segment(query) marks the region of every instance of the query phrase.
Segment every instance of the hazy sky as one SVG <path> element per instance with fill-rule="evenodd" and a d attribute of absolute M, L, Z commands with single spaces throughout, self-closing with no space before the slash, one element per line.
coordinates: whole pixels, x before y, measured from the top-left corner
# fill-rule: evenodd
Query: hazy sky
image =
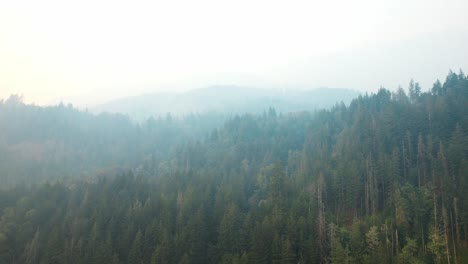
<path fill-rule="evenodd" d="M 204 85 L 228 83 L 232 84 L 268 86 L 324 86 L 371 90 L 383 85 L 393 89 L 399 79 L 405 85 L 409 75 L 425 84 L 440 76 L 444 76 L 450 67 L 468 67 L 468 60 L 467 45 L 456 52 L 441 41 L 438 46 L 425 46 L 427 54 L 447 55 L 453 61 L 437 59 L 440 67 L 425 71 L 427 65 L 413 75 L 390 58 L 374 60 L 374 56 L 380 56 L 380 47 L 391 51 L 396 44 L 402 50 L 415 38 L 431 43 L 431 37 L 450 30 L 456 43 L 467 39 L 468 25 L 468 0 L 407 0 L 305 1 L 243 0 L 151 1 L 83 0 L 77 1 L 53 0 L 31 1 L 0 1 L 0 99 L 14 93 L 23 94 L 28 102 L 43 104 L 62 98 L 75 98 L 76 103 L 93 103 L 121 96 L 163 90 L 197 88 Z M 389 63 L 391 69 L 370 74 L 362 71 L 382 62 Z M 367 58 L 360 62 L 349 54 L 364 54 Z M 426 76 L 440 70 L 439 76 Z M 401 77 L 395 69 L 404 69 Z M 430 56 L 421 52 L 420 57 Z M 346 67 L 336 63 L 346 63 Z M 335 74 L 326 74 L 336 70 Z"/>

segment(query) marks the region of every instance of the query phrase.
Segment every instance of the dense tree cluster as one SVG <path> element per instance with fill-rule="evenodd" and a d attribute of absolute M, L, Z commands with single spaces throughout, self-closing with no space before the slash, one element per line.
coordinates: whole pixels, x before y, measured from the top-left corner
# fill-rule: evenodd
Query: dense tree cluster
<path fill-rule="evenodd" d="M 218 114 L 190 115 L 173 119 L 169 113 L 166 117 L 152 118 L 141 124 L 133 123 L 127 115 L 103 113 L 95 115 L 77 110 L 70 105 L 66 106 L 62 104 L 50 107 L 42 107 L 24 104 L 21 97 L 15 95 L 0 103 L 0 175 L 1 187 L 11 186 L 20 183 L 40 182 L 49 179 L 72 177 L 92 177 L 97 174 L 113 174 L 117 171 L 133 168 L 144 159 L 167 159 L 172 150 L 180 143 L 202 139 L 206 133 L 221 124 L 226 117 Z"/>
<path fill-rule="evenodd" d="M 106 147 L 122 148 L 126 157 L 140 158 L 131 169 L 113 176 L 101 175 L 84 178 L 67 178 L 44 183 L 18 184 L 0 191 L 0 263 L 467 263 L 468 259 L 468 81 L 467 75 L 450 72 L 444 83 L 436 82 L 431 91 L 423 92 L 417 83 L 411 81 L 407 92 L 402 89 L 392 92 L 382 88 L 376 94 L 361 96 L 348 105 L 338 104 L 330 110 L 284 114 L 278 114 L 271 108 L 262 115 L 245 115 L 232 117 L 205 137 L 183 139 L 183 134 L 175 142 L 174 136 L 160 132 L 142 137 L 146 140 L 158 137 L 171 139 L 161 155 L 147 156 L 156 152 L 139 137 L 152 121 L 141 127 L 122 121 L 132 132 L 122 129 L 103 130 L 110 133 Z M 50 117 L 53 124 L 63 111 L 73 111 L 77 116 L 93 119 L 86 114 L 65 107 L 46 110 L 35 107 L 35 111 L 53 111 L 57 116 Z M 78 141 L 76 147 L 84 152 L 90 139 L 71 138 L 62 140 Z M 153 124 L 152 129 L 163 127 L 164 120 Z M 0 113 L 8 108 L 10 103 L 2 102 Z M 3 136 L 3 142 L 11 140 L 10 136 Z"/>

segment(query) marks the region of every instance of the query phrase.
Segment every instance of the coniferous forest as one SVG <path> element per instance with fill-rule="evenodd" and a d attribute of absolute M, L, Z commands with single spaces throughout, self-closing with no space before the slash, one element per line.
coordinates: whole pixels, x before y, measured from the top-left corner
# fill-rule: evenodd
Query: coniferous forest
<path fill-rule="evenodd" d="M 312 112 L 279 113 L 274 108 L 266 109 L 263 114 L 222 115 L 211 113 L 157 117 L 138 124 L 121 114 L 93 114 L 63 105 L 44 107 L 25 104 L 19 96 L 12 96 L 0 103 L 0 263 L 133 263 L 452 263 L 457 264 L 468 263 L 468 78 L 462 71 L 449 73 L 444 82 L 435 82 L 432 88 L 423 91 L 418 83 L 411 81 L 409 86 L 392 92 L 383 88 L 376 93 L 361 95 L 348 105 L 337 103 L 333 108 Z"/>

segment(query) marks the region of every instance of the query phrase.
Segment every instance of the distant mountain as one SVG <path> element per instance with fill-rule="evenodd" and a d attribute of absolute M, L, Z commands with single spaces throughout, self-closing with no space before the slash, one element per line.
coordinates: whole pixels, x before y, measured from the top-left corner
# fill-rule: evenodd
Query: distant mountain
<path fill-rule="evenodd" d="M 235 86 L 210 86 L 205 88 L 192 90 L 184 93 L 162 93 L 146 94 L 138 96 L 127 97 L 110 101 L 92 108 L 91 111 L 97 113 L 101 112 L 122 113 L 127 114 L 135 120 L 143 120 L 151 116 L 163 116 L 170 112 L 173 115 L 183 115 L 191 113 L 205 113 L 209 112 L 226 113 L 260 113 L 270 108 L 274 108 L 279 112 L 291 112 L 307 110 L 312 111 L 318 109 L 331 107 L 338 102 L 343 102 L 346 104 L 359 95 L 357 91 L 345 89 L 339 89 L 323 88 L 312 90 L 273 90 Z"/>

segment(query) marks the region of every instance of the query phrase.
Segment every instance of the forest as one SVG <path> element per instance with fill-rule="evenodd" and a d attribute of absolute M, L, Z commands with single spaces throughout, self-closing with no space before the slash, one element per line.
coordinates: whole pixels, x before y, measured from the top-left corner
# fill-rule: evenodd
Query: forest
<path fill-rule="evenodd" d="M 424 91 L 417 82 L 411 81 L 406 89 L 389 90 L 382 88 L 375 93 L 360 95 L 348 104 L 338 103 L 331 108 L 309 112 L 279 112 L 272 107 L 259 114 L 231 114 L 202 113 L 177 116 L 154 117 L 138 124 L 121 114 L 93 114 L 63 105 L 44 107 L 25 104 L 18 95 L 0 102 L 0 264 L 19 263 L 110 263 L 331 263 L 468 263 L 468 75 L 450 71 L 445 80 Z"/>

